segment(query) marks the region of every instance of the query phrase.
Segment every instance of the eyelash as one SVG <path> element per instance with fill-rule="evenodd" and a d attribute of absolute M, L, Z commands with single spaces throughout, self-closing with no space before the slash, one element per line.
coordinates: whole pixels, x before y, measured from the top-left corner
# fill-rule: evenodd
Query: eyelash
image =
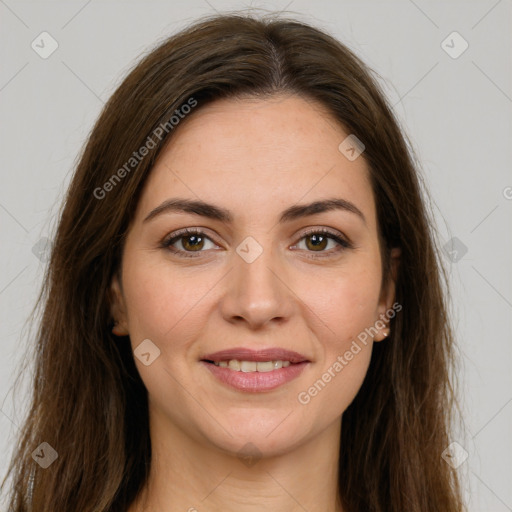
<path fill-rule="evenodd" d="M 199 256 L 203 251 L 185 251 L 171 247 L 175 242 L 189 235 L 199 235 L 215 243 L 215 242 L 202 231 L 194 228 L 186 228 L 172 234 L 161 242 L 161 248 L 167 249 L 180 257 L 187 258 L 194 258 Z M 323 235 L 339 244 L 337 249 L 329 251 L 319 251 L 318 254 L 309 257 L 317 258 L 330 257 L 333 253 L 338 253 L 346 249 L 352 249 L 354 245 L 332 232 L 324 228 L 310 230 L 302 234 L 300 241 L 308 236 L 315 235 Z M 306 251 L 314 254 L 317 251 Z"/>

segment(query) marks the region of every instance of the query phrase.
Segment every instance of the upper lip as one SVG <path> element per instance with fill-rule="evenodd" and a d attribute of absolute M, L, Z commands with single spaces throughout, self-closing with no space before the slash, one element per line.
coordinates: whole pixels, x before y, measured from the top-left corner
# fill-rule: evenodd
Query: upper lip
<path fill-rule="evenodd" d="M 220 351 L 203 356 L 200 360 L 215 361 L 213 362 L 226 361 L 234 359 L 241 361 L 246 361 L 263 362 L 277 360 L 288 361 L 291 363 L 299 363 L 309 361 L 307 357 L 299 353 L 281 348 L 271 348 L 259 350 L 255 350 L 241 347 L 236 347 L 234 348 Z"/>

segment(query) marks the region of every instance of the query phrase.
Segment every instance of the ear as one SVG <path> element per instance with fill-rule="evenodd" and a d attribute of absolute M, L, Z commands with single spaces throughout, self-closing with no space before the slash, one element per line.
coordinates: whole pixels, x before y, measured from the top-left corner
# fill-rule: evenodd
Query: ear
<path fill-rule="evenodd" d="M 126 306 L 122 289 L 118 275 L 116 274 L 113 278 L 111 283 L 109 292 L 110 306 L 110 310 L 114 323 L 114 325 L 111 332 L 117 336 L 125 336 L 129 334 L 127 322 Z"/>
<path fill-rule="evenodd" d="M 390 255 L 390 275 L 386 277 L 386 282 L 381 291 L 378 308 L 378 319 L 374 325 L 378 328 L 378 332 L 374 338 L 374 341 L 381 341 L 389 335 L 389 323 L 390 319 L 386 312 L 391 309 L 395 299 L 396 285 L 401 252 L 400 248 L 392 248 Z"/>

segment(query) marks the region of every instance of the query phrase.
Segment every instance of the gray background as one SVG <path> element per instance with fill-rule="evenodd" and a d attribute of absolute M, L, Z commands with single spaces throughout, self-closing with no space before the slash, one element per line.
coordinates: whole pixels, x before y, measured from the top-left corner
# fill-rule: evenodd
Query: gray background
<path fill-rule="evenodd" d="M 0 48 L 2 65 L 0 72 L 1 157 L 0 218 L 1 227 L 0 284 L 1 347 L 0 370 L 0 477 L 5 474 L 15 434 L 25 411 L 27 382 L 14 385 L 15 371 L 23 358 L 29 334 L 24 325 L 36 298 L 44 268 L 45 238 L 51 239 L 62 197 L 83 143 L 104 103 L 138 57 L 161 40 L 202 14 L 249 7 L 292 11 L 287 14 L 330 31 L 362 57 L 382 77 L 381 82 L 421 162 L 438 223 L 439 243 L 448 249 L 443 256 L 449 272 L 453 291 L 452 306 L 461 358 L 460 391 L 466 428 L 452 436 L 470 455 L 460 467 L 470 511 L 512 511 L 512 375 L 511 312 L 512 308 L 511 261 L 512 159 L 511 0 L 437 2 L 422 0 L 380 1 L 290 0 L 269 2 L 245 2 L 221 0 L 177 2 L 139 1 L 32 1 L 0 0 Z M 45 30 L 59 43 L 56 51 L 44 60 L 30 45 Z M 456 30 L 470 46 L 455 59 L 443 50 L 442 42 Z M 462 48 L 461 41 L 450 37 L 446 42 L 456 53 Z"/>

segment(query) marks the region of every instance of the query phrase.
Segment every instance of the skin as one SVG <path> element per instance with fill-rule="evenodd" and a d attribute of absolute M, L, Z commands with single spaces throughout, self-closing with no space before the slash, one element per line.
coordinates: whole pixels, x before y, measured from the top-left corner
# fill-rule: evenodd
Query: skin
<path fill-rule="evenodd" d="M 368 369 L 373 342 L 382 340 L 390 330 L 386 324 L 357 354 L 307 405 L 297 399 L 300 392 L 307 391 L 350 347 L 357 335 L 374 324 L 393 305 L 395 286 L 393 278 L 383 287 L 375 204 L 364 157 L 349 161 L 337 148 L 348 134 L 319 104 L 296 96 L 279 96 L 268 99 L 222 100 L 201 108 L 184 120 L 158 159 L 145 186 L 125 243 L 120 277 L 112 281 L 112 313 L 117 322 L 114 334 L 129 335 L 133 350 L 147 338 L 160 349 L 160 356 L 147 367 L 136 357 L 137 368 L 148 391 L 151 441 L 153 456 L 149 482 L 129 511 L 256 511 L 260 510 L 341 512 L 337 496 L 339 439 L 343 413 L 356 395 Z M 235 390 L 218 381 L 200 362 L 201 355 L 240 346 L 256 349 L 280 347 L 300 352 L 311 361 L 299 377 L 274 390 L 256 393 Z M 234 215 L 230 224 L 189 213 L 164 213 L 144 223 L 146 216 L 165 200 L 178 197 L 205 201 L 227 209 Z M 365 221 L 350 211 L 334 210 L 278 224 L 279 215 L 289 206 L 335 197 L 351 201 L 364 215 Z M 183 258 L 160 245 L 172 233 L 187 227 L 201 228 L 207 238 L 198 252 L 186 237 L 176 240 L 173 247 L 194 257 Z M 331 239 L 318 250 L 303 233 L 312 228 L 325 228 L 350 240 L 353 248 L 343 248 Z M 254 238 L 264 251 L 254 262 L 248 264 L 235 250 L 248 235 Z M 248 442 L 255 446 L 259 455 L 252 465 L 245 464 L 238 454 Z M 393 251 L 392 268 L 395 273 L 399 254 Z"/>

